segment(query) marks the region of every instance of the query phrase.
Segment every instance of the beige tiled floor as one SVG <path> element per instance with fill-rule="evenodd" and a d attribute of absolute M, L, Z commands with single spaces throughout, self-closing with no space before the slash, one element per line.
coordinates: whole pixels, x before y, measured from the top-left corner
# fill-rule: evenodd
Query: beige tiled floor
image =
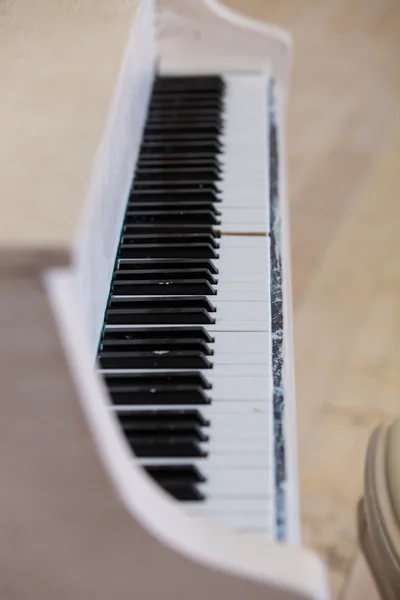
<path fill-rule="evenodd" d="M 329 565 L 334 591 L 338 590 L 355 551 L 355 505 L 361 490 L 365 447 L 370 431 L 382 420 L 400 413 L 400 2 L 393 0 L 225 0 L 233 7 L 284 26 L 292 32 L 295 40 L 295 60 L 288 121 L 296 348 L 302 508 L 304 540 L 321 552 Z"/>

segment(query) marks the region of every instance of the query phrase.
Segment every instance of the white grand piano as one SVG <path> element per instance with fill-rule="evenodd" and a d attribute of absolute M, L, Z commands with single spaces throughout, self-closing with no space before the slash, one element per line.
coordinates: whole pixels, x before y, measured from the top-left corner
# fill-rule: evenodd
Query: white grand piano
<path fill-rule="evenodd" d="M 284 116 L 291 56 L 291 39 L 280 29 L 242 17 L 214 0 L 41 0 L 8 0 L 0 6 L 1 163 L 0 194 L 0 409 L 0 597 L 4 600 L 137 600 L 176 599 L 326 600 L 329 596 L 323 564 L 301 544 L 298 491 L 288 210 L 286 185 Z"/>

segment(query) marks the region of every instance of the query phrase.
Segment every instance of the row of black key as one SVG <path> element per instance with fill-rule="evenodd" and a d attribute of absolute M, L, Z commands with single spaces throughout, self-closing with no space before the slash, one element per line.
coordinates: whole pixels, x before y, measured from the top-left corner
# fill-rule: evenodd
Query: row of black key
<path fill-rule="evenodd" d="M 144 459 L 204 459 L 207 454 L 204 448 L 209 438 L 210 423 L 201 415 L 201 406 L 211 403 L 211 386 L 204 373 L 213 367 L 213 339 L 203 325 L 214 324 L 216 310 L 212 300 L 218 290 L 218 273 L 212 260 L 219 258 L 220 198 L 218 184 L 222 176 L 222 168 L 217 156 L 222 149 L 220 136 L 223 131 L 222 113 L 224 85 L 220 77 L 159 77 L 155 82 L 136 171 L 127 209 L 118 256 L 99 354 L 100 367 L 111 371 L 105 374 L 105 380 L 127 440 L 136 455 Z M 179 500 L 199 501 L 205 498 L 197 486 L 205 481 L 205 477 L 194 464 L 177 465 L 164 463 L 147 467 L 148 473 L 167 491 Z M 128 410 L 131 405 L 146 406 L 148 410 Z M 151 408 L 157 405 L 166 407 L 162 410 Z M 117 330 L 106 325 L 120 325 Z M 177 411 L 171 405 L 183 407 Z"/>

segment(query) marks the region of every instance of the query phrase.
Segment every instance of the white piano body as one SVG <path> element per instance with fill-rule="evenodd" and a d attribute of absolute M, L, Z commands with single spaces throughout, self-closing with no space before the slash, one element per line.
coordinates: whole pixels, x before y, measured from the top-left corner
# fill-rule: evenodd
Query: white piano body
<path fill-rule="evenodd" d="M 65 236 L 58 234 L 59 216 L 37 239 L 28 219 L 39 220 L 54 208 L 40 202 L 55 193 L 45 171 L 27 177 L 21 149 L 21 171 L 34 206 L 25 213 L 18 204 L 23 189 L 14 173 L 6 179 L 14 208 L 2 204 L 0 319 L 2 342 L 0 349 L 1 405 L 0 592 L 2 600 L 127 599 L 154 600 L 162 597 L 180 600 L 222 597 L 237 600 L 247 597 L 256 600 L 328 599 L 325 570 L 317 557 L 300 545 L 289 247 L 284 135 L 284 112 L 291 53 L 290 39 L 282 30 L 240 17 L 214 0 L 160 0 L 158 8 L 152 0 L 117 4 L 105 0 L 75 8 L 81 21 L 76 34 L 78 50 L 88 53 L 94 69 L 99 68 L 85 22 L 99 9 L 98 34 L 105 24 L 104 45 L 110 40 L 124 48 L 122 62 L 114 51 L 115 64 L 104 64 L 104 96 L 113 102 L 95 123 L 96 108 L 89 102 L 68 116 L 72 124 L 83 115 L 89 123 L 80 147 L 71 152 L 70 187 L 76 213 Z M 275 218 L 271 226 L 281 261 L 284 320 L 281 384 L 284 401 L 279 417 L 285 452 L 285 472 L 280 491 L 284 500 L 283 531 L 261 536 L 234 532 L 204 517 L 190 515 L 151 480 L 136 461 L 109 409 L 109 397 L 94 365 L 124 213 L 156 68 L 163 73 L 219 73 L 257 71 L 274 84 L 268 119 L 276 124 L 278 153 L 275 168 Z M 31 106 L 48 121 L 39 122 L 39 135 L 54 127 L 60 105 L 34 105 L 39 92 L 32 86 Z M 49 29 L 70 14 L 69 2 L 61 2 L 57 16 L 48 2 Z M 20 32 L 25 33 L 23 12 L 29 6 L 22 0 L 11 9 L 10 21 L 21 18 Z M 22 42 L 17 33 L 6 47 L 11 52 Z M 58 176 L 64 188 L 70 186 L 61 167 Z M 7 95 L 0 111 L 14 110 Z M 88 62 L 82 61 L 81 77 L 89 76 Z M 36 74 L 51 83 L 54 72 Z M 82 172 L 82 187 L 76 187 L 78 167 Z M 85 164 L 91 146 L 97 150 Z M 265 119 L 268 114 L 268 94 L 266 89 Z M 7 75 L 4 65 L 0 65 L 0 76 Z M 39 51 L 32 59 L 44 60 Z M 34 158 L 27 169 L 34 170 Z"/>

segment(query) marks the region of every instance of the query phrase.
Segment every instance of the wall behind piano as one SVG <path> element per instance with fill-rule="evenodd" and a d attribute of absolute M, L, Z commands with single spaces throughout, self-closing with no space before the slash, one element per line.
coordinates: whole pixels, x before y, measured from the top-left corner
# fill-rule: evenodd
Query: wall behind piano
<path fill-rule="evenodd" d="M 231 7 L 285 27 L 293 33 L 295 42 L 294 67 L 289 106 L 289 156 L 292 223 L 292 235 L 299 440 L 304 540 L 323 554 L 329 566 L 334 590 L 339 589 L 355 550 L 355 505 L 362 486 L 362 472 L 366 441 L 376 422 L 399 413 L 400 367 L 400 238 L 398 234 L 400 174 L 400 132 L 398 46 L 400 31 L 400 4 L 394 0 L 267 0 L 223 0 Z"/>

